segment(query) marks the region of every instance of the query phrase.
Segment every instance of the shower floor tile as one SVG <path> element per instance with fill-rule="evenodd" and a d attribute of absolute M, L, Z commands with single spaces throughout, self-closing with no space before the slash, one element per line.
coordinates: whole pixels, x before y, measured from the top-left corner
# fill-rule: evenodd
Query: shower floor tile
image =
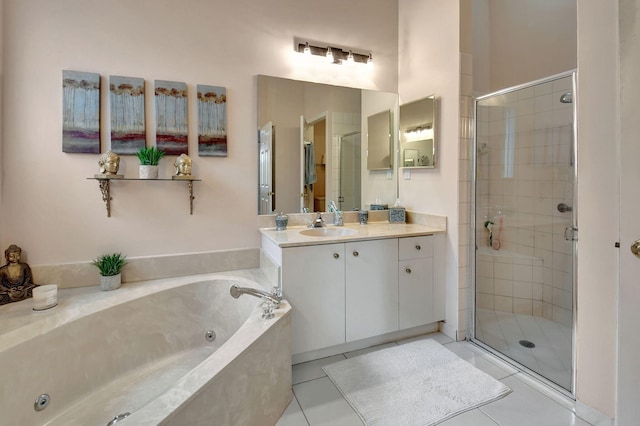
<path fill-rule="evenodd" d="M 572 340 L 570 328 L 542 317 L 509 313 L 484 309 L 477 309 L 477 315 L 476 338 L 486 344 L 557 384 L 568 389 L 571 383 L 571 376 L 572 352 L 571 348 Z M 528 348 L 522 345 L 519 341 L 528 341 L 535 344 L 535 348 Z"/>

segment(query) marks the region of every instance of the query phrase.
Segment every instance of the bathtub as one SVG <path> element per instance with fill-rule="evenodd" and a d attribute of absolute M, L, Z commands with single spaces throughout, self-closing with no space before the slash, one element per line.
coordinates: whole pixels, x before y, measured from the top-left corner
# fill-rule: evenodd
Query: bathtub
<path fill-rule="evenodd" d="M 132 413 L 116 425 L 274 425 L 291 400 L 291 356 L 290 307 L 285 300 L 272 319 L 262 319 L 259 299 L 248 295 L 235 300 L 228 294 L 231 284 L 260 288 L 260 284 L 245 278 L 212 274 L 125 284 L 117 291 L 101 292 L 95 287 L 59 290 L 57 307 L 45 312 L 33 312 L 31 299 L 7 305 L 0 308 L 0 362 L 2 366 L 0 400 L 2 425 L 107 425 L 117 414 Z M 49 394 L 49 404 L 41 411 L 35 410 L 34 403 L 40 394 Z M 214 333 L 215 340 L 208 339 Z"/>

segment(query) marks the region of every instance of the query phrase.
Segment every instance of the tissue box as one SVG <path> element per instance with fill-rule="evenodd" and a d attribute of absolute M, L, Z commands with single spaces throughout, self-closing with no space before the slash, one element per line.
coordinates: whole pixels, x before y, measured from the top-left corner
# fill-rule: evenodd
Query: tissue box
<path fill-rule="evenodd" d="M 403 207 L 391 207 L 389 210 L 389 222 L 392 223 L 405 223 L 406 221 L 406 209 Z"/>

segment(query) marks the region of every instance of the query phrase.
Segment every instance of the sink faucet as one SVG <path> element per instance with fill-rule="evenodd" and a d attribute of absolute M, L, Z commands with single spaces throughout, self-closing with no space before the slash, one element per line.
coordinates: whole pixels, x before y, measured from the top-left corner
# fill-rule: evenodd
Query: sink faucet
<path fill-rule="evenodd" d="M 343 220 L 341 213 L 332 199 L 329 203 L 329 211 L 334 213 L 334 225 L 338 226 L 342 226 L 344 225 Z"/>
<path fill-rule="evenodd" d="M 325 226 L 325 223 L 323 217 L 322 219 L 322 214 L 321 212 L 317 212 L 317 215 L 315 219 L 308 227 L 313 228 L 320 228 Z"/>

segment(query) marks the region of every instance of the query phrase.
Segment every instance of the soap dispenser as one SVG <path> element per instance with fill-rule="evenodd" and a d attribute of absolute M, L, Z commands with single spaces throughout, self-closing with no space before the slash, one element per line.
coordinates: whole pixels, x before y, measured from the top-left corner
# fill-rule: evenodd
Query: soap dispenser
<path fill-rule="evenodd" d="M 276 230 L 280 231 L 281 230 L 286 230 L 286 229 L 288 222 L 288 216 L 282 212 L 280 212 L 275 218 L 276 226 Z"/>

